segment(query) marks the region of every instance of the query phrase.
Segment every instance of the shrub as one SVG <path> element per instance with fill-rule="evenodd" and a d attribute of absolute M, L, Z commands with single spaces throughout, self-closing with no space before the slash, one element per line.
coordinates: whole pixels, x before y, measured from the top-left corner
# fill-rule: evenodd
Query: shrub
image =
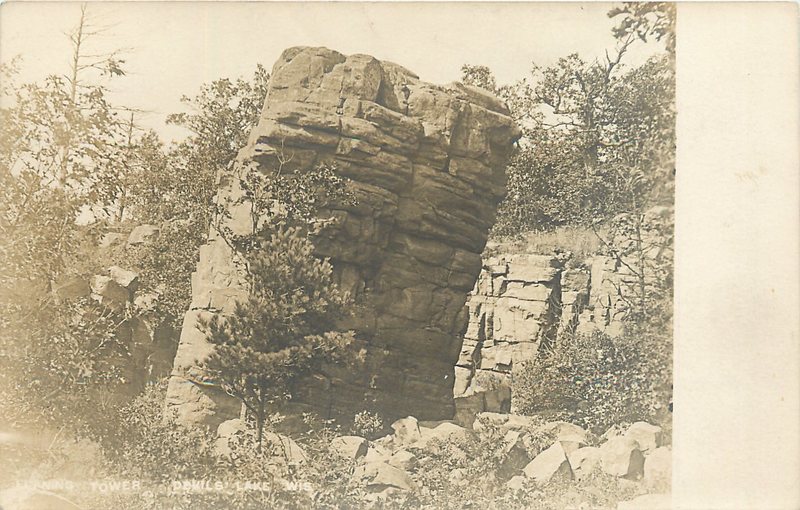
<path fill-rule="evenodd" d="M 672 348 L 671 333 L 640 327 L 633 327 L 619 338 L 612 338 L 597 331 L 591 335 L 577 334 L 563 334 L 549 353 L 544 353 L 536 360 L 523 365 L 513 378 L 513 406 L 517 412 L 524 414 L 544 414 L 550 418 L 576 423 L 596 433 L 602 433 L 611 425 L 641 420 L 653 422 L 669 422 L 669 404 L 671 400 Z"/>
<path fill-rule="evenodd" d="M 378 413 L 365 410 L 358 413 L 354 416 L 353 424 L 351 428 L 351 434 L 369 439 L 376 439 L 386 428 L 384 421 L 379 413 Z"/>
<path fill-rule="evenodd" d="M 128 405 L 122 408 L 116 418 L 119 425 L 115 434 L 105 438 L 104 450 L 109 461 L 118 475 L 134 479 L 140 479 L 166 483 L 180 478 L 201 478 L 212 475 L 217 461 L 213 451 L 213 440 L 206 429 L 184 427 L 177 423 L 172 416 L 165 416 L 164 404 L 166 392 L 166 381 L 150 386 Z"/>

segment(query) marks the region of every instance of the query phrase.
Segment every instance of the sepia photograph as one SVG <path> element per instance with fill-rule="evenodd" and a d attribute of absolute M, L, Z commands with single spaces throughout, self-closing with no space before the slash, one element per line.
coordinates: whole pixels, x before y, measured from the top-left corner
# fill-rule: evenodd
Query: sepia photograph
<path fill-rule="evenodd" d="M 662 510 L 673 508 L 673 393 L 676 162 L 676 22 L 681 5 L 664 2 L 484 3 L 80 2 L 4 2 L 0 11 L 0 510 L 407 509 Z"/>

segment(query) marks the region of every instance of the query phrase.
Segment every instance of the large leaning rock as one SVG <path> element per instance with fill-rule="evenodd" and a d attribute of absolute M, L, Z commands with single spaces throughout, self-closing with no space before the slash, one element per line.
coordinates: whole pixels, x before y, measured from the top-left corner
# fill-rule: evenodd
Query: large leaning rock
<path fill-rule="evenodd" d="M 282 171 L 305 171 L 322 162 L 333 162 L 341 176 L 348 178 L 358 204 L 332 208 L 339 224 L 315 240 L 318 255 L 330 258 L 340 285 L 360 302 L 359 309 L 345 327 L 356 331 L 366 353 L 359 368 L 331 367 L 324 376 L 311 381 L 292 399 L 293 407 L 314 412 L 324 418 L 352 419 L 354 413 L 368 407 L 390 420 L 412 415 L 423 421 L 452 418 L 454 373 L 467 323 L 464 303 L 481 269 L 481 254 L 498 205 L 505 193 L 505 167 L 519 133 L 505 105 L 485 91 L 456 83 L 444 87 L 422 82 L 412 71 L 365 55 L 346 56 L 325 48 L 295 47 L 285 51 L 273 68 L 268 96 L 258 125 L 230 171 L 221 175 L 217 200 L 231 214 L 226 226 L 237 233 L 247 233 L 249 221 L 247 204 L 234 205 L 242 196 L 238 178 L 250 171 L 273 172 L 283 160 Z M 212 349 L 195 326 L 198 316 L 229 312 L 243 295 L 242 274 L 229 248 L 212 229 L 193 277 L 193 301 L 186 315 L 166 402 L 182 422 L 214 426 L 239 413 L 239 405 L 228 397 L 198 367 Z"/>

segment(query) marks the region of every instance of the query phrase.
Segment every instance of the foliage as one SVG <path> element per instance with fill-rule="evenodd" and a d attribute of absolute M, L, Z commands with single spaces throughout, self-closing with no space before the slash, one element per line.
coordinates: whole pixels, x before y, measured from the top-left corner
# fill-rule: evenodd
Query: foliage
<path fill-rule="evenodd" d="M 523 137 L 508 167 L 508 195 L 500 206 L 493 234 L 497 236 L 513 235 L 532 230 L 549 230 L 559 226 L 587 226 L 597 219 L 606 220 L 621 212 L 638 212 L 648 205 L 672 202 L 675 142 L 674 86 L 674 5 L 660 3 L 627 3 L 608 14 L 621 20 L 613 31 L 618 43 L 613 53 L 606 52 L 604 60 L 587 61 L 573 53 L 546 67 L 534 65 L 530 77 L 511 85 L 498 86 L 490 70 L 484 66 L 464 65 L 462 69 L 464 82 L 492 91 L 506 101 L 514 117 L 523 129 Z M 626 56 L 635 40 L 667 39 L 668 50 L 633 68 L 626 65 Z"/>
<path fill-rule="evenodd" d="M 604 253 L 615 260 L 618 273 L 625 275 L 618 283 L 608 280 L 611 284 L 616 286 L 616 296 L 622 301 L 624 314 L 622 318 L 626 323 L 641 324 L 667 324 L 671 320 L 674 258 L 673 252 L 674 236 L 674 223 L 670 210 L 664 207 L 655 207 L 643 213 L 631 213 L 618 215 L 610 221 L 608 234 L 604 237 L 595 230 L 596 237 L 601 241 Z"/>
<path fill-rule="evenodd" d="M 640 39 L 645 42 L 652 38 L 658 41 L 665 40 L 666 48 L 669 53 L 674 55 L 675 49 L 675 36 L 676 4 L 671 2 L 624 2 L 621 7 L 616 7 L 610 10 L 608 14 L 609 18 L 620 18 L 618 25 L 611 30 L 616 38 L 621 39 L 633 34 Z"/>
<path fill-rule="evenodd" d="M 153 132 L 146 133 L 137 139 L 132 154 L 131 173 L 126 200 L 132 219 L 139 223 L 155 224 L 161 228 L 158 236 L 132 256 L 129 264 L 141 270 L 142 290 L 159 294 L 156 310 L 161 319 L 176 327 L 191 299 L 191 274 L 196 266 L 199 246 L 206 240 L 212 219 L 218 212 L 214 202 L 218 176 L 229 169 L 239 149 L 245 145 L 248 134 L 256 124 L 265 97 L 269 76 L 260 64 L 250 79 L 219 79 L 203 86 L 195 97 L 182 97 L 192 111 L 168 116 L 169 122 L 187 128 L 192 134 L 176 146 L 166 150 Z"/>
<path fill-rule="evenodd" d="M 328 262 L 315 259 L 312 244 L 297 227 L 278 228 L 267 238 L 258 239 L 260 249 L 252 251 L 249 260 L 250 287 L 248 301 L 238 303 L 232 315 L 226 316 L 215 315 L 201 326 L 216 349 L 204 364 L 218 379 L 227 392 L 240 400 L 255 417 L 260 440 L 266 412 L 275 404 L 291 395 L 293 384 L 319 367 L 322 362 L 330 360 L 349 342 L 350 336 L 334 332 L 336 320 L 344 311 L 349 299 L 340 293 L 332 279 L 332 268 Z"/>
<path fill-rule="evenodd" d="M 335 360 L 352 340 L 352 333 L 335 332 L 337 320 L 345 314 L 351 298 L 339 291 L 334 281 L 330 262 L 315 257 L 313 244 L 309 236 L 331 221 L 320 216 L 322 209 L 335 201 L 353 201 L 345 182 L 335 174 L 332 166 L 324 164 L 306 172 L 284 172 L 283 163 L 289 159 L 280 154 L 278 169 L 264 172 L 254 167 L 245 168 L 238 182 L 243 192 L 234 205 L 246 204 L 250 209 L 250 233 L 238 234 L 226 226 L 227 210 L 223 209 L 215 226 L 225 240 L 245 260 L 248 290 L 248 300 L 239 302 L 231 315 L 213 315 L 210 321 L 201 320 L 199 326 L 216 349 L 203 364 L 219 381 L 226 392 L 240 400 L 255 421 L 260 446 L 266 416 L 274 406 L 291 397 L 295 383 L 322 367 L 323 363 Z"/>
<path fill-rule="evenodd" d="M 201 230 L 206 232 L 215 213 L 213 205 L 217 176 L 229 167 L 239 150 L 246 145 L 248 135 L 257 122 L 265 99 L 270 76 L 262 65 L 258 65 L 250 80 L 221 78 L 203 86 L 195 97 L 182 96 L 182 100 L 192 111 L 168 116 L 168 122 L 188 129 L 192 134 L 171 151 L 171 166 L 161 185 L 175 208 L 168 217 L 194 218 L 200 222 Z"/>
<path fill-rule="evenodd" d="M 213 451 L 213 443 L 207 431 L 201 428 L 188 428 L 176 423 L 174 417 L 164 414 L 164 402 L 166 391 L 166 382 L 147 386 L 144 392 L 129 404 L 120 409 L 117 415 L 113 417 L 117 424 L 116 433 L 104 439 L 104 447 L 107 457 L 113 460 L 113 467 L 118 468 L 120 474 L 130 478 L 169 483 L 173 480 L 187 478 L 201 478 L 212 474 L 217 461 Z"/>
<path fill-rule="evenodd" d="M 672 364 L 671 332 L 649 328 L 631 329 L 619 337 L 612 338 L 598 331 L 590 335 L 578 334 L 564 334 L 556 343 L 550 352 L 523 366 L 514 377 L 513 407 L 522 414 L 534 414 L 578 424 L 598 434 L 605 432 L 611 425 L 641 421 L 664 422 L 670 401 Z"/>
<path fill-rule="evenodd" d="M 482 88 L 491 92 L 497 92 L 497 85 L 496 80 L 491 71 L 488 67 L 479 65 L 470 65 L 466 64 L 461 67 L 462 77 L 462 81 L 464 84 Z"/>
<path fill-rule="evenodd" d="M 373 439 L 378 437 L 380 433 L 384 431 L 386 427 L 383 419 L 379 413 L 366 410 L 357 413 L 354 417 L 351 432 L 354 435 L 363 437 L 369 439 Z"/>

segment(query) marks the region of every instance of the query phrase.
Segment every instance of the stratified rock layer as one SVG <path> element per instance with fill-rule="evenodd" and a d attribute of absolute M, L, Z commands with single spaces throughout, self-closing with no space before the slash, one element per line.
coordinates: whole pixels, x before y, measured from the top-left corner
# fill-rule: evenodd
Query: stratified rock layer
<path fill-rule="evenodd" d="M 238 177 L 249 171 L 305 171 L 322 162 L 334 162 L 340 175 L 348 178 L 358 204 L 331 211 L 340 220 L 335 228 L 314 241 L 319 255 L 330 258 L 340 285 L 358 300 L 356 315 L 345 326 L 354 329 L 363 343 L 363 363 L 354 367 L 332 367 L 293 397 L 294 406 L 326 417 L 349 418 L 362 409 L 376 410 L 389 419 L 410 415 L 429 420 L 452 417 L 454 372 L 467 322 L 464 303 L 481 269 L 481 253 L 499 201 L 505 193 L 505 165 L 519 133 L 505 106 L 489 93 L 457 83 L 446 86 L 430 85 L 400 66 L 365 55 L 345 56 L 329 49 L 297 47 L 286 50 L 273 68 L 268 96 L 260 120 L 231 172 L 222 176 L 217 201 L 229 209 L 228 228 L 244 234 L 249 224 L 246 206 L 232 205 L 242 196 Z M 166 401 L 181 421 L 214 426 L 239 413 L 239 406 L 210 383 L 198 366 L 212 348 L 195 326 L 200 314 L 227 313 L 244 292 L 241 273 L 230 249 L 213 229 L 202 250 L 193 282 L 193 302 L 186 316 Z"/>

